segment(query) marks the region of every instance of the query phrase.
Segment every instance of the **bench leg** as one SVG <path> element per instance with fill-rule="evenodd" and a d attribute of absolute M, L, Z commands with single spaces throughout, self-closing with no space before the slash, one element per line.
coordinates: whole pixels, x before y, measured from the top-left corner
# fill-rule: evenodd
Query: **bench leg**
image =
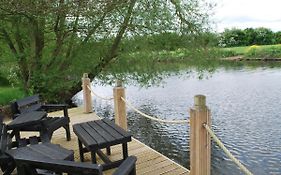
<path fill-rule="evenodd" d="M 134 166 L 134 167 L 130 173 L 129 175 L 136 175 L 136 166 Z"/>
<path fill-rule="evenodd" d="M 111 155 L 111 148 L 109 147 L 107 147 L 106 150 L 107 155 Z"/>
<path fill-rule="evenodd" d="M 78 139 L 79 151 L 80 157 L 80 161 L 83 162 L 84 162 L 84 155 L 82 142 Z"/>
<path fill-rule="evenodd" d="M 92 163 L 95 164 L 97 163 L 96 156 L 96 151 L 91 151 L 91 155 Z"/>
<path fill-rule="evenodd" d="M 20 136 L 20 131 L 15 130 L 14 133 L 14 134 L 16 141 L 19 141 L 21 137 Z"/>
<path fill-rule="evenodd" d="M 125 160 L 128 156 L 128 147 L 127 143 L 123 143 L 122 145 L 123 153 L 123 159 Z"/>
<path fill-rule="evenodd" d="M 66 135 L 67 141 L 70 141 L 71 139 L 70 129 L 69 125 L 65 125 L 64 128 L 66 131 Z"/>
<path fill-rule="evenodd" d="M 6 162 L 5 167 L 1 167 L 3 174 L 4 175 L 11 175 L 11 174 L 14 170 L 16 167 L 15 162 L 14 164 L 13 160 L 9 160 L 9 163 L 7 163 Z"/>
<path fill-rule="evenodd" d="M 41 129 L 43 130 L 40 130 L 40 137 L 42 142 L 49 142 L 52 136 L 52 133 L 48 133 L 50 132 L 45 129 Z"/>

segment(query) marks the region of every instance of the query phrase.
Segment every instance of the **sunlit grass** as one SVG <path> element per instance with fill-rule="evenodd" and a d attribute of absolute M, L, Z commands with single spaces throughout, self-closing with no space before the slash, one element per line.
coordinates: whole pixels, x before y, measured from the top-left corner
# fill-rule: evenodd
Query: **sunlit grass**
<path fill-rule="evenodd" d="M 232 52 L 234 57 L 235 56 L 238 55 L 242 55 L 248 57 L 259 58 L 257 57 L 266 58 L 270 57 L 274 58 L 279 57 L 281 58 L 281 44 L 276 44 L 278 45 L 255 45 L 251 46 L 239 47 L 223 48 L 222 50 L 228 52 Z"/>

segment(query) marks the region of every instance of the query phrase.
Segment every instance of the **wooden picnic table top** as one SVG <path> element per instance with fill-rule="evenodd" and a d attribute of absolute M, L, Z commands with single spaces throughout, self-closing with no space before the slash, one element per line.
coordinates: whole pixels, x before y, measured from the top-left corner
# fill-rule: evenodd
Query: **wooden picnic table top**
<path fill-rule="evenodd" d="M 29 125 L 32 125 L 41 123 L 43 118 L 47 117 L 47 113 L 43 111 L 32 111 L 27 113 L 21 114 L 13 120 L 7 125 L 9 129 L 17 129 L 23 127 L 25 127 Z"/>
<path fill-rule="evenodd" d="M 73 158 L 73 151 L 65 149 L 62 147 L 58 145 L 49 143 L 41 143 L 43 144 L 38 144 L 22 147 L 15 149 L 8 150 L 7 153 L 15 159 L 15 160 L 20 159 L 27 159 L 25 158 L 32 159 L 44 159 L 49 158 L 59 160 L 72 160 Z"/>
<path fill-rule="evenodd" d="M 82 141 L 85 146 L 89 149 L 100 149 L 104 148 L 118 144 L 125 143 L 131 141 L 131 134 L 115 124 L 111 121 L 107 119 L 101 119 L 103 120 L 98 120 L 81 123 L 73 125 L 73 130 L 75 134 L 76 134 L 80 141 Z"/>

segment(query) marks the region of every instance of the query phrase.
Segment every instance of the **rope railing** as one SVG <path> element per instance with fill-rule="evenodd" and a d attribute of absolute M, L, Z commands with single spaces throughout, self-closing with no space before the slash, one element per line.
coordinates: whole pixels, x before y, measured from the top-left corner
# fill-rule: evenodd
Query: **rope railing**
<path fill-rule="evenodd" d="M 135 107 L 128 101 L 126 100 L 122 97 L 121 98 L 125 103 L 125 104 L 136 112 L 145 117 L 152 120 L 163 123 L 178 124 L 182 124 L 189 123 L 189 120 L 164 120 L 159 118 L 153 117 L 142 112 Z"/>
<path fill-rule="evenodd" d="M 254 174 L 250 172 L 238 159 L 233 156 L 233 155 L 224 145 L 215 134 L 207 124 L 205 124 L 203 125 L 210 135 L 218 145 L 225 153 L 242 171 L 247 175 L 252 175 Z"/>
<path fill-rule="evenodd" d="M 112 100 L 115 98 L 111 97 L 103 97 L 93 92 L 89 86 L 87 86 L 87 87 L 92 94 L 93 95 L 103 100 L 109 100 L 107 101 Z"/>

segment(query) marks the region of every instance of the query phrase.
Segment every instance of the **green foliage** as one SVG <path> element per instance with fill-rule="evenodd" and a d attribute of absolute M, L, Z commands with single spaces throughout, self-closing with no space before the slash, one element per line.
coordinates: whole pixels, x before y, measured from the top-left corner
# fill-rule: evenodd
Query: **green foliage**
<path fill-rule="evenodd" d="M 281 31 L 280 31 L 278 33 L 277 31 L 274 35 L 276 45 L 277 44 L 281 44 Z"/>
<path fill-rule="evenodd" d="M 215 66 L 216 68 L 219 64 L 218 55 L 218 49 L 207 47 L 192 47 L 190 46 L 186 48 L 181 48 L 171 51 L 146 51 L 130 52 L 121 54 L 114 64 L 110 65 L 106 71 L 99 78 L 103 80 L 107 83 L 113 83 L 112 80 L 118 79 L 122 79 L 130 83 L 137 82 L 145 86 L 149 86 L 159 81 L 164 77 L 172 74 L 176 74 L 183 69 L 188 69 L 198 70 L 198 72 L 213 71 Z"/>
<path fill-rule="evenodd" d="M 8 86 L 9 84 L 9 83 L 8 79 L 5 78 L 0 75 L 0 85 L 3 86 Z"/>
<path fill-rule="evenodd" d="M 25 95 L 23 91 L 19 88 L 7 87 L 0 87 L 0 105 L 6 105 L 13 101 L 14 100 L 21 98 L 23 98 Z"/>
<path fill-rule="evenodd" d="M 221 33 L 219 41 L 219 46 L 224 47 L 231 47 L 244 46 L 257 45 L 261 45 L 278 44 L 280 41 L 280 33 L 277 32 L 275 33 L 269 29 L 261 27 L 255 29 L 251 28 L 247 28 L 243 30 L 234 28 L 232 29 L 227 29 L 222 33 Z"/>
<path fill-rule="evenodd" d="M 210 47 L 215 46 L 217 42 L 217 38 L 216 34 L 208 32 L 203 32 L 196 35 L 184 34 L 180 34 L 175 32 L 171 33 L 172 32 L 166 33 L 167 32 L 163 33 L 151 35 L 139 36 L 124 39 L 121 46 L 120 47 L 120 53 L 139 52 L 162 51 L 174 51 L 180 49 L 195 47 Z"/>
<path fill-rule="evenodd" d="M 163 33 L 159 34 L 142 36 L 138 36 L 130 38 L 125 39 L 122 44 L 121 47 L 121 52 L 127 52 L 148 51 L 154 51 L 165 50 L 169 51 L 178 49 L 179 48 L 184 48 L 191 44 L 189 43 L 190 39 L 190 36 L 186 35 L 182 35 L 175 33 Z"/>
<path fill-rule="evenodd" d="M 191 0 L 173 1 L 153 0 L 139 1 L 135 0 L 81 1 L 62 1 L 4 0 L 0 0 L 0 62 L 3 57 L 10 63 L 8 68 L 3 71 L 13 85 L 16 81 L 20 83 L 26 93 L 39 93 L 49 101 L 59 100 L 61 102 L 69 101 L 72 96 L 81 89 L 80 82 L 80 77 L 83 72 L 89 72 L 90 78 L 93 78 L 101 73 L 110 64 L 115 63 L 120 53 L 132 51 L 173 50 L 183 47 L 190 41 L 188 38 L 181 38 L 181 36 L 193 35 L 208 30 L 208 17 L 211 12 L 212 6 L 203 0 Z M 129 40 L 120 48 L 121 41 L 125 36 Z M 4 67 L 8 67 L 6 61 Z"/>
<path fill-rule="evenodd" d="M 246 37 L 244 32 L 240 29 L 233 28 L 235 29 L 227 29 L 222 33 L 219 41 L 219 45 L 223 47 L 229 47 L 242 46 L 246 44 L 244 40 L 245 36 Z"/>

